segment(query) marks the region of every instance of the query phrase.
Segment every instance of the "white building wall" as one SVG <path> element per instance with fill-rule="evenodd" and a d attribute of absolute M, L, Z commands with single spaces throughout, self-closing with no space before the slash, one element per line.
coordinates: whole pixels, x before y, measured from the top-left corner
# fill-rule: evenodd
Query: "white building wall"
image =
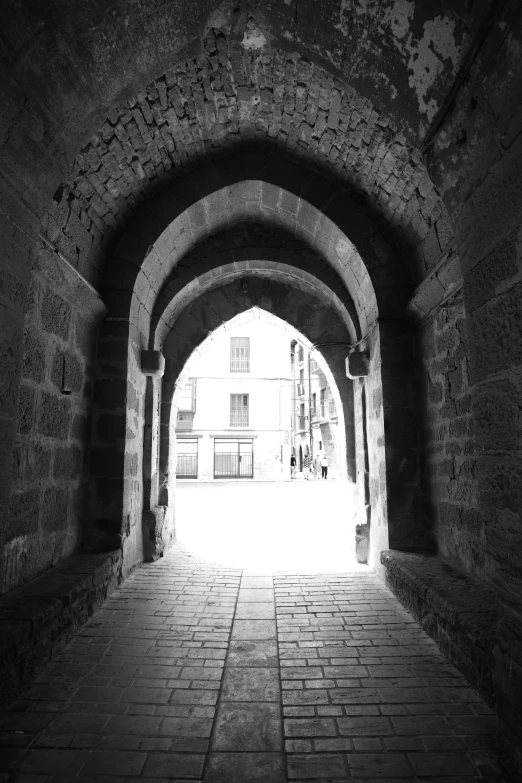
<path fill-rule="evenodd" d="M 216 437 L 253 439 L 253 480 L 290 480 L 292 379 L 290 372 L 290 343 L 296 332 L 279 319 L 255 308 L 229 322 L 212 334 L 201 346 L 185 367 L 180 383 L 191 377 L 197 378 L 196 407 L 192 432 L 178 433 L 177 452 L 181 451 L 185 437 L 198 438 L 198 481 L 214 481 L 214 441 Z M 230 372 L 230 337 L 250 337 L 250 372 Z M 249 394 L 249 427 L 232 427 L 230 421 L 230 394 Z"/>

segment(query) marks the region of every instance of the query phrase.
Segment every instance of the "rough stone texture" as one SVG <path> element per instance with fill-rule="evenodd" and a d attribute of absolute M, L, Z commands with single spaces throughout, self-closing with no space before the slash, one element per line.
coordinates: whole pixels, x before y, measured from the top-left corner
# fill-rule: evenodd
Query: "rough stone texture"
<path fill-rule="evenodd" d="M 457 780 L 461 783 L 483 780 L 503 781 L 492 750 L 497 719 L 375 574 L 252 574 L 205 561 L 178 545 L 164 560 L 139 567 L 37 677 L 36 682 L 0 716 L 1 771 L 13 777 L 29 775 L 76 778 L 123 777 L 139 780 L 190 780 L 223 783 L 346 780 Z"/>
<path fill-rule="evenodd" d="M 0 592 L 4 593 L 29 580 L 77 550 L 80 544 L 83 526 L 83 505 L 80 495 L 86 481 L 84 456 L 87 448 L 87 432 L 72 424 L 80 417 L 89 418 L 92 388 L 93 326 L 102 311 L 101 303 L 87 290 L 79 307 L 71 281 L 75 277 L 54 254 L 42 247 L 32 280 L 29 307 L 25 319 L 22 364 L 22 383 L 19 399 L 19 426 L 12 467 L 12 493 L 7 526 L 2 540 Z"/>
<path fill-rule="evenodd" d="M 498 596 L 493 590 L 457 571 L 433 556 L 416 553 L 405 553 L 390 550 L 382 553 L 381 558 L 386 570 L 386 583 L 438 644 L 446 657 L 454 663 L 491 706 L 497 706 L 499 697 L 493 681 L 493 651 L 497 640 L 496 633 L 499 616 Z"/>
<path fill-rule="evenodd" d="M 305 575 L 276 574 L 274 578 L 283 701 L 285 743 L 289 780 L 392 780 L 425 779 L 449 780 L 458 776 L 463 781 L 478 778 L 479 772 L 496 775 L 494 760 L 486 773 L 485 759 L 466 752 L 466 746 L 491 747 L 496 721 L 491 721 L 487 707 L 476 702 L 477 696 L 402 607 L 377 579 L 360 574 Z M 472 717 L 476 711 L 485 717 Z"/>
<path fill-rule="evenodd" d="M 510 778 L 516 781 L 521 760 L 520 747 L 520 697 L 522 686 L 522 668 L 519 664 L 519 652 L 522 641 L 522 618 L 518 607 L 490 587 L 450 567 L 433 556 L 390 551 L 382 553 L 382 561 L 386 570 L 386 583 L 437 643 L 447 657 L 478 690 L 490 706 L 498 712 L 500 719 L 497 745 L 503 766 Z"/>
<path fill-rule="evenodd" d="M 431 322 L 425 324 L 419 337 L 424 358 L 425 436 L 426 459 L 425 482 L 426 499 L 429 505 L 426 510 L 428 525 L 432 526 L 439 553 L 455 565 L 471 573 L 481 574 L 485 559 L 483 529 L 476 514 L 477 465 L 472 414 L 472 401 L 468 378 L 468 335 L 466 327 L 465 310 L 461 295 L 457 294 L 454 300 L 450 300 Z"/>
<path fill-rule="evenodd" d="M 4 708 L 31 685 L 43 666 L 58 655 L 76 631 L 100 606 L 117 585 L 121 558 L 119 552 L 111 555 L 84 555 L 71 557 L 63 561 L 46 574 L 0 598 L 0 704 Z M 57 519 L 53 512 L 51 522 Z"/>
<path fill-rule="evenodd" d="M 364 310 L 374 290 L 380 314 L 403 319 L 406 305 L 413 321 L 432 316 L 400 376 L 385 364 L 396 346 L 376 346 L 384 384 L 364 390 L 368 421 L 358 414 L 355 425 L 360 436 L 366 427 L 373 450 L 369 465 L 358 449 L 358 466 L 373 514 L 380 492 L 382 533 L 387 535 L 386 480 L 395 482 L 389 512 L 419 512 L 419 534 L 412 545 L 433 544 L 452 563 L 494 585 L 514 607 L 499 638 L 498 677 L 503 689 L 503 723 L 521 745 L 522 733 L 510 676 L 522 666 L 517 608 L 521 601 L 520 561 L 520 242 L 522 131 L 520 60 L 522 16 L 519 0 L 502 3 L 364 3 L 326 2 L 319 17 L 315 1 L 248 3 L 248 11 L 227 1 L 215 10 L 195 0 L 190 15 L 180 0 L 158 5 L 138 0 L 122 13 L 107 14 L 102 0 L 70 1 L 66 15 L 56 1 L 21 5 L 9 1 L 2 18 L 0 71 L 3 113 L 0 175 L 1 301 L 0 360 L 0 537 L 7 563 L 1 570 L 6 587 L 24 581 L 62 557 L 79 538 L 82 480 L 69 475 L 53 450 L 88 444 L 89 408 L 73 388 L 65 406 L 60 399 L 58 351 L 73 387 L 91 359 L 95 318 L 84 312 L 85 284 L 64 275 L 61 283 L 37 240 L 39 225 L 65 258 L 96 286 L 103 284 L 111 319 L 104 328 L 96 370 L 100 403 L 93 441 L 101 467 L 117 463 L 120 475 L 106 478 L 89 513 L 101 532 L 96 544 L 122 547 L 129 564 L 142 558 L 143 463 L 143 385 L 138 366 L 139 350 L 148 349 L 154 298 L 178 261 L 217 227 L 214 193 L 230 184 L 262 179 L 260 159 L 287 160 L 293 165 L 279 170 L 279 192 L 267 191 L 259 203 L 249 186 L 235 190 L 231 212 L 249 214 L 261 203 L 292 233 L 308 225 L 320 258 L 350 258 L 341 274 L 359 317 L 360 338 L 373 323 Z M 46 490 L 56 499 L 67 485 L 73 532 L 60 552 L 56 533 L 44 533 L 40 509 Z M 405 434 L 403 454 L 387 470 L 383 457 L 388 435 L 376 432 L 382 421 Z M 338 233 L 332 253 L 332 227 L 339 225 L 360 256 L 350 254 Z M 176 182 L 179 188 L 169 212 L 158 195 Z M 461 266 L 463 300 L 443 302 L 458 280 Z M 426 438 L 412 436 L 411 412 L 414 405 Z M 167 243 L 163 233 L 173 215 L 182 216 Z M 124 266 L 108 256 L 120 240 Z M 509 767 L 520 776 L 522 765 L 514 753 Z M 174 250 L 172 265 L 158 249 Z M 66 431 L 60 411 L 71 408 Z M 228 181 L 215 173 L 230 170 Z"/>
<path fill-rule="evenodd" d="M 146 193 L 158 181 L 169 181 L 187 166 L 194 165 L 204 154 L 240 143 L 244 137 L 271 142 L 309 160 L 316 155 L 332 174 L 339 175 L 352 187 L 371 195 L 372 205 L 415 245 L 419 277 L 439 260 L 441 250 L 435 226 L 442 217 L 449 226 L 443 205 L 428 179 L 420 157 L 414 153 L 403 135 L 364 98 L 323 69 L 298 56 L 267 47 L 260 52 L 238 51 L 222 32 L 213 29 L 204 40 L 204 56 L 182 62 L 121 107 L 115 108 L 76 161 L 73 179 L 61 186 L 61 199 L 54 204 L 43 224 L 47 235 L 96 286 L 100 282 L 101 250 L 113 239 Z"/>

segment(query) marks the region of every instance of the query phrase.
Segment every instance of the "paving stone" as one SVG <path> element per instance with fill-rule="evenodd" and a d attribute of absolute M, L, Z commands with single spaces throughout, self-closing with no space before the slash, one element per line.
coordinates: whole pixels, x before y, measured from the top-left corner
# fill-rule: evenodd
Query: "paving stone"
<path fill-rule="evenodd" d="M 385 717 L 375 717 L 370 716 L 366 717 L 356 717 L 338 718 L 337 723 L 340 735 L 351 736 L 388 736 L 393 734 L 394 732 L 389 719 Z"/>
<path fill-rule="evenodd" d="M 123 780 L 162 783 L 201 780 L 206 757 L 206 783 L 227 783 L 340 780 L 363 781 L 421 779 L 458 782 L 481 778 L 503 783 L 492 755 L 496 725 L 494 716 L 375 577 L 366 575 L 279 575 L 274 578 L 276 601 L 265 601 L 265 590 L 273 597 L 272 578 L 265 575 L 242 577 L 223 568 L 202 564 L 177 547 L 174 555 L 136 570 L 33 685 L 31 691 L 0 718 L 1 769 L 17 772 L 17 783 L 70 783 L 74 777 L 111 783 Z M 278 621 L 239 615 L 265 611 L 277 607 Z M 248 597 L 233 613 L 239 591 Z M 283 734 L 288 768 L 286 775 Z"/>
<path fill-rule="evenodd" d="M 411 753 L 408 757 L 416 774 L 423 776 L 439 776 L 444 777 L 469 776 L 473 775 L 475 771 L 471 762 L 464 753 Z"/>
<path fill-rule="evenodd" d="M 248 702 L 267 701 L 278 701 L 280 692 L 278 670 L 274 668 L 260 668 L 226 667 L 223 682 L 222 697 L 224 701 Z"/>
<path fill-rule="evenodd" d="M 286 737 L 313 737 L 334 736 L 337 734 L 335 723 L 332 719 L 322 718 L 304 718 L 302 719 L 288 719 L 284 721 L 284 731 Z"/>
<path fill-rule="evenodd" d="M 247 576 L 243 575 L 241 582 L 241 589 L 270 589 L 273 598 L 273 592 L 272 588 L 273 580 L 272 576 Z M 243 572 L 244 575 L 247 572 Z"/>
<path fill-rule="evenodd" d="M 235 617 L 239 620 L 242 619 L 273 619 L 275 615 L 275 605 L 272 603 L 258 602 L 260 603 L 250 602 L 238 603 Z"/>
<path fill-rule="evenodd" d="M 99 752 L 95 750 L 90 753 L 85 764 L 81 772 L 82 776 L 112 775 L 139 775 L 147 757 L 145 753 L 141 752 L 104 750 Z"/>
<path fill-rule="evenodd" d="M 167 735 L 171 737 L 181 737 L 204 738 L 210 737 L 213 721 L 211 718 L 192 718 L 165 718 L 162 723 L 159 733 L 162 735 Z"/>
<path fill-rule="evenodd" d="M 244 666 L 262 667 L 267 666 L 278 666 L 277 645 L 275 640 L 270 641 L 232 641 L 229 648 L 228 661 L 230 665 L 235 667 Z"/>
<path fill-rule="evenodd" d="M 223 702 L 218 709 L 212 747 L 214 751 L 281 751 L 282 747 L 280 709 L 279 704 L 263 703 L 249 704 Z"/>
<path fill-rule="evenodd" d="M 154 778 L 179 778 L 183 777 L 192 778 L 197 778 L 201 776 L 203 769 L 205 759 L 205 755 L 201 754 L 179 753 L 174 752 L 160 753 L 153 752 L 146 755 L 147 759 L 143 768 L 143 776 Z"/>
<path fill-rule="evenodd" d="M 390 778 L 404 778 L 413 777 L 413 772 L 406 756 L 400 753 L 382 753 L 376 754 L 356 753 L 347 756 L 347 763 L 351 777 L 356 778 L 359 776 L 365 778 L 383 779 Z"/>
<path fill-rule="evenodd" d="M 299 779 L 305 780 L 317 778 L 336 779 L 340 778 L 345 779 L 348 777 L 343 755 L 339 754 L 331 755 L 323 754 L 311 755 L 313 754 L 301 755 L 297 754 L 289 756 L 288 761 L 288 776 L 290 780 Z"/>
<path fill-rule="evenodd" d="M 286 777 L 284 769 L 284 758 L 282 754 L 245 752 L 245 753 L 216 753 L 209 754 L 208 767 L 206 773 L 206 783 L 265 783 L 286 783 Z"/>
<path fill-rule="evenodd" d="M 234 624 L 231 638 L 234 640 L 268 640 L 276 638 L 276 626 L 275 621 L 265 620 L 237 620 Z"/>
<path fill-rule="evenodd" d="M 271 604 L 274 602 L 274 593 L 272 589 L 259 589 L 261 588 L 252 589 L 244 588 L 242 582 L 238 597 L 238 604 L 246 602 L 261 602 Z"/>
<path fill-rule="evenodd" d="M 52 771 L 53 774 L 76 775 L 83 767 L 88 758 L 89 754 L 87 751 L 66 749 L 36 749 L 31 751 L 27 757 L 22 760 L 21 767 L 22 771 L 28 773 L 39 773 L 48 774 Z"/>

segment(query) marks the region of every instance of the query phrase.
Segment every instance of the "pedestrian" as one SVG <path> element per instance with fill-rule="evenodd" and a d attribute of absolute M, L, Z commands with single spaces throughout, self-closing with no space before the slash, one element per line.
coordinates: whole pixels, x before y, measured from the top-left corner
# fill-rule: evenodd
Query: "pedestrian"
<path fill-rule="evenodd" d="M 329 462 L 328 458 L 325 454 L 321 459 L 321 463 L 322 479 L 327 479 L 328 468 Z"/>
<path fill-rule="evenodd" d="M 310 458 L 308 454 L 307 453 L 304 457 L 303 464 L 303 468 L 304 478 L 309 481 L 310 471 Z"/>
<path fill-rule="evenodd" d="M 296 468 L 296 459 L 295 454 L 292 454 L 290 459 L 291 475 L 291 479 L 295 478 Z"/>

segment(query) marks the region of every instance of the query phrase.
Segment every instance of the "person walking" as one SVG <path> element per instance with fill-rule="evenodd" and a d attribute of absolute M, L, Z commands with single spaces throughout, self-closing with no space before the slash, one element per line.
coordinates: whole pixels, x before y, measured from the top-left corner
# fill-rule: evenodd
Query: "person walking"
<path fill-rule="evenodd" d="M 324 455 L 321 460 L 321 468 L 322 474 L 321 478 L 323 479 L 327 479 L 328 469 L 329 463 L 328 456 Z"/>
<path fill-rule="evenodd" d="M 295 479 L 296 467 L 296 459 L 295 454 L 292 454 L 290 459 L 291 475 L 291 479 Z"/>
<path fill-rule="evenodd" d="M 308 454 L 304 455 L 303 468 L 304 478 L 309 481 L 310 471 L 310 458 Z"/>

